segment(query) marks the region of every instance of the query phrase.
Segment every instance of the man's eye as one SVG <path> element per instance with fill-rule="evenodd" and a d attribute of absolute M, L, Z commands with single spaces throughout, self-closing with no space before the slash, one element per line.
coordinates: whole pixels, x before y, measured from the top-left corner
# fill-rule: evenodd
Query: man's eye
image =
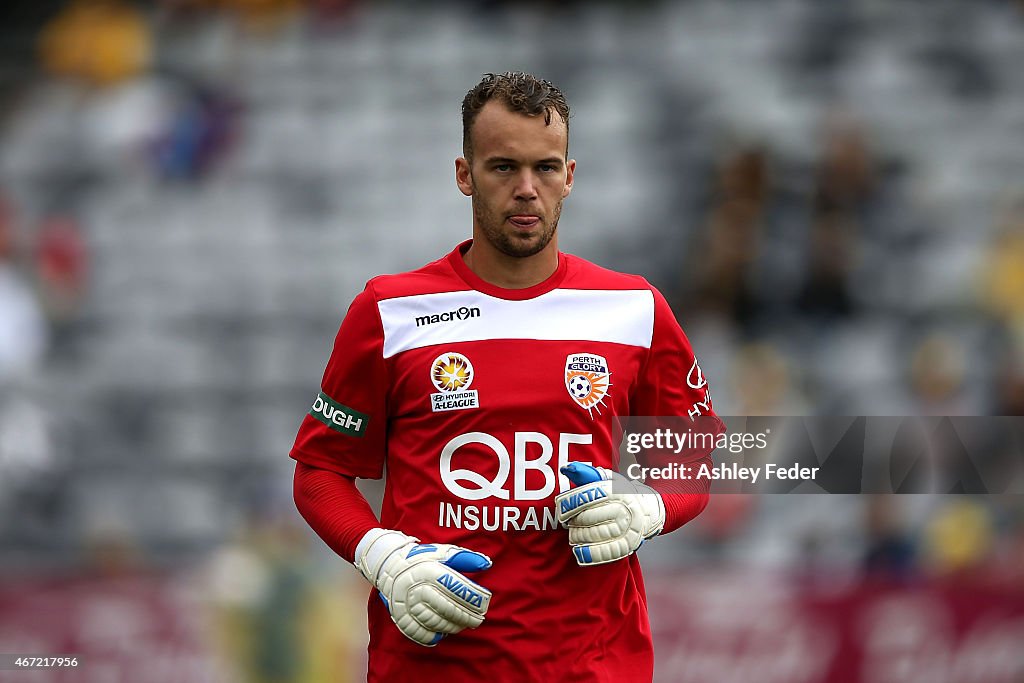
<path fill-rule="evenodd" d="M 501 164 L 494 167 L 496 171 L 501 172 L 506 172 L 510 170 L 511 170 L 511 165 L 507 164 Z"/>
<path fill-rule="evenodd" d="M 555 166 L 548 164 L 544 164 L 539 166 L 539 170 L 546 173 L 549 172 L 553 172 L 557 170 Z"/>

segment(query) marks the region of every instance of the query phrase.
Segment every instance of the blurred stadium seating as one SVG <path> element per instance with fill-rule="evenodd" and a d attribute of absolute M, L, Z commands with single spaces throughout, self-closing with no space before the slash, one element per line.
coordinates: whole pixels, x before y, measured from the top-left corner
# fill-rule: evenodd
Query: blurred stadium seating
<path fill-rule="evenodd" d="M 141 4 L 78 1 L 12 6 L 0 84 L 0 359 L 0 569 L 11 578 L 42 573 L 93 575 L 112 561 L 202 581 L 239 563 L 260 577 L 280 547 L 301 548 L 278 574 L 282 595 L 307 580 L 321 592 L 347 570 L 319 544 L 295 541 L 288 449 L 316 388 L 339 321 L 367 278 L 432 261 L 470 233 L 470 204 L 453 187 L 453 159 L 461 153 L 460 99 L 484 71 L 530 70 L 561 85 L 573 107 L 571 153 L 580 166 L 560 227 L 562 248 L 612 268 L 644 274 L 667 294 L 700 356 L 721 415 L 1024 415 L 1024 28 L 1024 5 L 994 0 L 819 3 L 810 0 L 563 3 L 266 2 L 174 0 Z M 695 527 L 646 550 L 653 585 L 661 587 L 709 567 L 860 578 L 875 561 L 919 577 L 978 570 L 1001 586 L 1024 585 L 1024 507 L 1019 498 L 979 497 L 964 511 L 952 497 L 907 497 L 880 512 L 867 496 L 716 501 Z M 239 680 L 324 680 L 326 664 L 309 665 L 301 675 L 276 661 L 256 663 Z M 253 603 L 215 593 L 213 606 Z M 965 674 L 929 681 L 1002 681 Z M 346 611 L 360 606 L 340 593 L 330 595 Z M 962 534 L 988 539 L 960 550 Z M 705 667 L 684 680 L 711 680 Z"/>

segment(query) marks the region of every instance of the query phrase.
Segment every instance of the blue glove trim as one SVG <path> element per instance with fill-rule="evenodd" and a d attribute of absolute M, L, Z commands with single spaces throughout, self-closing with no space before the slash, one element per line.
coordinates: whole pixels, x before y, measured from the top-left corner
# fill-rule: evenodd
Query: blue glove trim
<path fill-rule="evenodd" d="M 601 474 L 595 467 L 585 463 L 573 462 L 562 468 L 561 472 L 567 476 L 571 482 L 580 486 L 603 480 Z"/>
<path fill-rule="evenodd" d="M 492 566 L 492 562 L 485 556 L 479 553 L 467 550 L 460 550 L 447 560 L 443 564 L 459 572 L 474 572 L 488 569 Z"/>
<path fill-rule="evenodd" d="M 589 564 L 593 562 L 590 548 L 587 546 L 579 546 L 577 547 L 573 547 L 573 552 L 577 560 L 581 564 Z"/>

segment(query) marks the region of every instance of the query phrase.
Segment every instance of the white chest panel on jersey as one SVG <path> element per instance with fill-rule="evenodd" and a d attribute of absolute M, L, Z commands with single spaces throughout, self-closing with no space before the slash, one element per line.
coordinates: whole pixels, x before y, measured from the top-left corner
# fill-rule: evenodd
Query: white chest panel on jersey
<path fill-rule="evenodd" d="M 616 343 L 650 348 L 654 324 L 654 299 L 651 290 L 601 290 L 557 289 L 531 299 L 521 301 L 501 299 L 474 290 L 426 294 L 392 298 L 377 302 L 384 333 L 383 356 L 388 358 L 408 350 L 439 344 L 496 339 L 582 340 Z"/>

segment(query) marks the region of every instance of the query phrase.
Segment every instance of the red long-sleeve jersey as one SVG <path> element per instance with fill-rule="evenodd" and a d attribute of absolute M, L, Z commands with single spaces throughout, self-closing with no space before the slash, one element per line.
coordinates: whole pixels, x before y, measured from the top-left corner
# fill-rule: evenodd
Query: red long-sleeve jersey
<path fill-rule="evenodd" d="M 474 578 L 494 593 L 485 623 L 425 649 L 408 640 L 392 624 L 383 603 L 371 595 L 369 680 L 548 681 L 579 675 L 595 681 L 651 680 L 653 655 L 641 569 L 637 556 L 600 566 L 578 567 L 554 513 L 553 497 L 571 486 L 558 468 L 573 460 L 615 469 L 619 448 L 616 420 L 624 416 L 714 416 L 707 387 L 689 343 L 661 294 L 642 278 L 610 271 L 563 253 L 554 275 L 529 289 L 506 290 L 482 281 L 464 263 L 465 242 L 444 258 L 410 273 L 374 278 L 354 300 L 342 324 L 318 394 L 300 429 L 290 456 L 307 466 L 297 471 L 296 492 L 307 519 L 341 555 L 351 560 L 356 541 L 372 522 L 344 484 L 338 490 L 315 479 L 317 470 L 327 470 L 346 479 L 387 477 L 380 524 L 431 542 L 453 543 L 488 554 L 495 564 Z M 666 497 L 667 533 L 698 514 L 706 502 L 706 488 L 689 482 Z"/>

